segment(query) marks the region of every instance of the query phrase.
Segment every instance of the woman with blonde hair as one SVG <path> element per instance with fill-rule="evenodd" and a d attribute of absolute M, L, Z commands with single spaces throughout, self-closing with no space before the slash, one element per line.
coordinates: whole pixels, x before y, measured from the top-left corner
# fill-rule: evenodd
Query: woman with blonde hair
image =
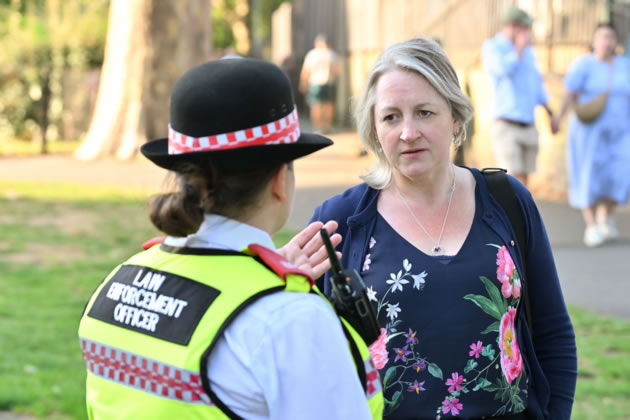
<path fill-rule="evenodd" d="M 370 348 L 383 381 L 386 419 L 482 418 L 508 419 L 570 419 L 577 373 L 574 331 L 566 309 L 546 231 L 531 194 L 518 180 L 509 176 L 525 226 L 526 249 L 521 250 L 507 214 L 490 193 L 484 175 L 477 169 L 455 166 L 450 159 L 451 149 L 464 139 L 466 124 L 472 116 L 473 108 L 461 89 L 450 60 L 436 42 L 425 39 L 415 39 L 390 46 L 383 52 L 369 74 L 366 87 L 355 109 L 359 134 L 366 148 L 376 155 L 376 163 L 362 183 L 324 202 L 315 210 L 312 221 L 337 221 L 342 238 L 342 265 L 361 272 L 382 327 L 382 337 Z M 527 323 L 523 297 L 529 291 L 533 326 Z M 318 281 L 329 292 L 329 273 Z"/>

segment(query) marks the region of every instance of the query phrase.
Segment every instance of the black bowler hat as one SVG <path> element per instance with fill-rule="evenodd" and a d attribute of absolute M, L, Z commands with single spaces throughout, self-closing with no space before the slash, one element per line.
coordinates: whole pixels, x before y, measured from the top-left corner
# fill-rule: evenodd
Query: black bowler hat
<path fill-rule="evenodd" d="M 160 167 L 175 171 L 183 162 L 208 163 L 226 169 L 245 169 L 284 163 L 306 155 L 332 144 L 332 140 L 319 135 L 300 132 L 298 117 L 289 81 L 283 72 L 276 66 L 266 61 L 246 58 L 228 58 L 207 62 L 189 70 L 175 84 L 171 97 L 168 137 L 148 142 L 141 147 L 142 154 Z"/>

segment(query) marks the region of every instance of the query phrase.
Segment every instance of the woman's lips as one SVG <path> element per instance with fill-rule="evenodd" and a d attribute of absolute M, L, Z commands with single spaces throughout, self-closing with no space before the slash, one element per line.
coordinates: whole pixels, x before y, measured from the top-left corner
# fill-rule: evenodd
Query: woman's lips
<path fill-rule="evenodd" d="M 426 151 L 428 149 L 424 149 L 420 148 L 418 149 L 414 149 L 403 151 L 402 155 L 414 155 L 419 154 Z"/>

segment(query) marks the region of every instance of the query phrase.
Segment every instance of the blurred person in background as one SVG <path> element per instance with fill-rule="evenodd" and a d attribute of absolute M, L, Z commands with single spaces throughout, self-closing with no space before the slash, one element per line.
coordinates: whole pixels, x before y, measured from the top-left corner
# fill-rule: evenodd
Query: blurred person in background
<path fill-rule="evenodd" d="M 592 52 L 579 58 L 573 63 L 565 77 L 566 94 L 558 114 L 552 121 L 552 132 L 557 133 L 563 118 L 572 106 L 578 103 L 588 103 L 608 91 L 606 100 L 595 119 L 590 122 L 583 122 L 575 114 L 570 117 L 567 146 L 567 156 L 569 176 L 569 204 L 575 208 L 581 209 L 585 222 L 584 243 L 592 248 L 619 236 L 612 215 L 616 205 L 628 202 L 630 195 L 630 58 L 615 55 L 617 40 L 615 29 L 608 22 L 597 25 L 593 39 Z"/>
<path fill-rule="evenodd" d="M 314 131 L 324 133 L 330 133 L 334 119 L 336 92 L 336 82 L 341 70 L 338 58 L 335 52 L 329 46 L 325 34 L 318 34 L 314 41 L 314 48 L 309 51 L 305 57 L 300 76 L 300 91 L 306 95 L 306 100 L 310 109 L 310 116 Z"/>
<path fill-rule="evenodd" d="M 300 91 L 300 78 L 301 62 L 294 53 L 288 53 L 282 60 L 279 66 L 287 76 L 290 82 L 292 90 L 293 90 L 296 107 L 301 110 L 305 109 L 305 100 L 304 96 Z"/>
<path fill-rule="evenodd" d="M 212 60 L 185 73 L 173 87 L 168 137 L 143 144 L 142 153 L 155 164 L 171 171 L 176 177 L 180 190 L 153 197 L 149 216 L 156 227 L 169 235 L 161 244 L 146 244 L 145 250 L 120 265 L 98 287 L 87 305 L 78 332 L 88 372 L 86 386 L 88 416 L 90 419 L 381 419 L 383 401 L 378 373 L 371 360 L 367 344 L 351 332 L 311 281 L 330 267 L 321 239 L 304 241 L 305 235 L 299 235 L 277 252 L 271 237 L 286 223 L 295 189 L 293 160 L 332 144 L 326 137 L 301 132 L 288 79 L 274 64 L 248 58 Z M 325 225 L 314 223 L 305 231 L 307 240 Z M 331 233 L 335 228 L 334 222 L 324 227 Z M 337 245 L 341 238 L 333 234 L 332 242 Z M 314 390 L 323 395 L 313 398 Z"/>
<path fill-rule="evenodd" d="M 504 168 L 527 186 L 528 176 L 536 171 L 536 160 L 538 153 L 538 132 L 535 125 L 534 111 L 537 105 L 543 105 L 550 117 L 552 113 L 548 105 L 548 98 L 543 79 L 537 67 L 533 49 L 531 45 L 531 27 L 533 20 L 523 9 L 512 7 L 505 12 L 503 29 L 492 38 L 485 41 L 482 48 L 483 63 L 492 80 L 494 91 L 494 103 L 492 133 L 492 139 L 497 166 Z"/>
<path fill-rule="evenodd" d="M 366 148 L 376 155 L 376 163 L 362 183 L 322 203 L 315 211 L 312 221 L 336 221 L 342 238 L 342 266 L 361 272 L 382 327 L 380 339 L 370 347 L 383 381 L 387 420 L 464 418 L 471 419 L 539 419 L 570 420 L 577 375 L 577 355 L 573 328 L 566 308 L 546 230 L 531 193 L 514 177 L 508 176 L 526 230 L 526 248 L 521 250 L 506 212 L 492 196 L 485 178 L 479 170 L 454 165 L 450 158 L 451 147 L 466 138 L 466 125 L 473 113 L 471 102 L 461 90 L 456 72 L 438 44 L 428 39 L 415 39 L 390 46 L 381 54 L 371 71 L 355 113 L 359 135 Z M 317 282 L 329 293 L 331 272 Z M 532 322 L 528 323 L 523 296 L 527 293 Z"/>

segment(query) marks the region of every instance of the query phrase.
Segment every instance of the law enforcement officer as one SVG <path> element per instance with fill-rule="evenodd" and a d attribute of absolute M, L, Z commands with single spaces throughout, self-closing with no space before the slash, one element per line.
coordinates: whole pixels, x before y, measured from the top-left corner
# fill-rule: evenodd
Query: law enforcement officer
<path fill-rule="evenodd" d="M 318 222 L 280 251 L 289 261 L 276 252 L 271 236 L 287 221 L 295 186 L 292 161 L 333 143 L 320 135 L 301 133 L 289 81 L 279 68 L 264 61 L 243 58 L 212 61 L 191 69 L 178 80 L 172 93 L 168 137 L 145 144 L 140 151 L 152 162 L 175 173 L 180 190 L 152 198 L 150 216 L 156 227 L 170 236 L 117 266 L 97 288 L 87 305 L 78 332 L 87 370 L 87 408 L 90 419 L 225 418 L 269 419 L 364 419 L 381 417 L 383 405 L 381 385 L 366 344 L 344 320 L 340 320 L 327 300 L 319 295 L 311 280 L 328 269 L 320 241 L 309 240 L 323 225 Z M 331 233 L 337 225 L 325 226 Z"/>

